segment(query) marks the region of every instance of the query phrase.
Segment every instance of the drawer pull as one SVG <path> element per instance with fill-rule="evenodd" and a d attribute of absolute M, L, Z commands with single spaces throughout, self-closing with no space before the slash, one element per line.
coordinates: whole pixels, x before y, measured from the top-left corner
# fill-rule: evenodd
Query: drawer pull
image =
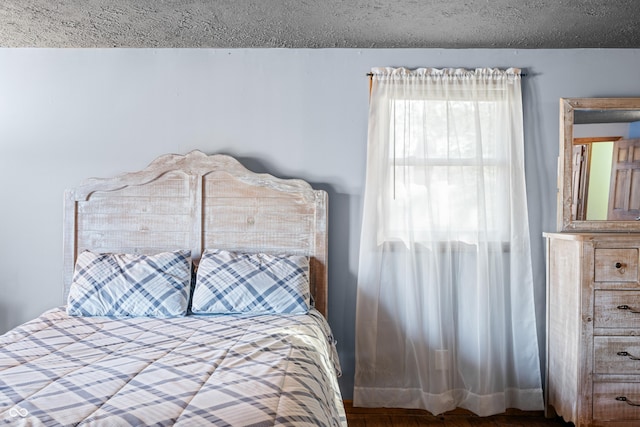
<path fill-rule="evenodd" d="M 620 305 L 616 307 L 618 308 L 616 309 L 625 310 L 626 310 L 630 312 L 631 313 L 640 313 L 640 311 L 636 311 L 632 309 L 632 308 L 627 305 Z"/>
<path fill-rule="evenodd" d="M 625 402 L 629 405 L 632 406 L 636 406 L 636 407 L 640 406 L 640 403 L 636 403 L 628 399 L 624 396 L 618 396 L 620 397 L 616 397 L 615 400 L 623 402 Z"/>
<path fill-rule="evenodd" d="M 636 357 L 625 351 L 624 351 L 617 352 L 617 355 L 620 356 L 627 357 L 631 360 L 640 360 L 640 358 Z"/>
<path fill-rule="evenodd" d="M 616 268 L 618 273 L 622 275 L 624 275 L 626 272 L 626 268 L 624 268 L 624 264 L 620 262 L 616 262 L 615 264 L 615 268 Z"/>

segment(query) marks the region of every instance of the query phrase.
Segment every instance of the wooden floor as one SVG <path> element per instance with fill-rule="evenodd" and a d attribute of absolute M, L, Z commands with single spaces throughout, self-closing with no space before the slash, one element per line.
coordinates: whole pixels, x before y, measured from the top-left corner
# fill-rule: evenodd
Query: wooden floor
<path fill-rule="evenodd" d="M 478 417 L 465 410 L 457 410 L 436 416 L 432 415 L 425 411 L 416 410 L 377 408 L 373 409 L 367 408 L 354 408 L 350 401 L 345 401 L 345 409 L 349 427 L 403 427 L 428 426 L 451 427 L 545 427 L 573 427 L 573 423 L 566 423 L 561 418 L 545 419 L 542 412 L 526 412 L 511 410 L 504 414 L 488 417 Z"/>

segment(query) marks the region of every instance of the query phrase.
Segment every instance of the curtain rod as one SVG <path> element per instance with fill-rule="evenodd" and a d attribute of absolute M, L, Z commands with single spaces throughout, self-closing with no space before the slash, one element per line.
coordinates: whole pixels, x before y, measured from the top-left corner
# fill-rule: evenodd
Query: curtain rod
<path fill-rule="evenodd" d="M 370 72 L 365 75 L 368 77 L 373 77 L 374 75 L 375 74 Z M 525 73 L 519 73 L 521 74 L 517 74 L 521 77 L 525 77 L 528 75 Z"/>

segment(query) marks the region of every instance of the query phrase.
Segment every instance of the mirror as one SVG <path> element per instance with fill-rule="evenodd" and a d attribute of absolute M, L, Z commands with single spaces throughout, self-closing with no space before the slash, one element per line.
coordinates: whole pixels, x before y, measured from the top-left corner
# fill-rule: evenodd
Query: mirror
<path fill-rule="evenodd" d="M 560 114 L 561 138 L 558 173 L 558 227 L 560 231 L 598 231 L 607 232 L 640 231 L 640 98 L 561 98 L 560 103 Z"/>

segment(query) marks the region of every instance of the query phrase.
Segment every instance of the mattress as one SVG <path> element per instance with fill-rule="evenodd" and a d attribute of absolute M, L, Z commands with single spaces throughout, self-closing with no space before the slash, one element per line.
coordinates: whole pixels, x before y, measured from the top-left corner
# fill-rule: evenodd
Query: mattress
<path fill-rule="evenodd" d="M 71 317 L 61 307 L 46 312 L 39 317 L 0 336 L 0 424 L 23 426 L 250 426 L 294 425 L 327 426 L 347 425 L 337 379 L 341 371 L 329 325 L 318 311 L 312 310 L 308 315 L 260 315 L 188 316 L 168 319 L 144 318 L 115 319 L 102 317 Z"/>

